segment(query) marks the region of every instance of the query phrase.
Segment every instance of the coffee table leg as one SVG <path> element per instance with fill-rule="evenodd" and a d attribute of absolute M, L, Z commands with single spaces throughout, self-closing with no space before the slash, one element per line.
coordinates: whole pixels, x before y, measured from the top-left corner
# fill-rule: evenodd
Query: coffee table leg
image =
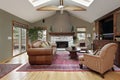
<path fill-rule="evenodd" d="M 78 60 L 78 57 L 77 52 L 70 52 L 70 56 L 72 60 L 73 59 Z"/>
<path fill-rule="evenodd" d="M 79 64 L 80 68 L 82 69 L 83 68 L 83 64 Z"/>

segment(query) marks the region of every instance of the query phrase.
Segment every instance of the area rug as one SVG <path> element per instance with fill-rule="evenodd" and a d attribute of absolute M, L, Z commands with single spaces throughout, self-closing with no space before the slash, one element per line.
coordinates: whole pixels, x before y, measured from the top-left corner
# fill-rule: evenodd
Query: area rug
<path fill-rule="evenodd" d="M 57 52 L 54 57 L 53 62 L 51 65 L 31 65 L 28 63 L 27 63 L 17 70 L 18 71 L 26 71 L 24 72 L 29 71 L 29 72 L 32 71 L 88 71 L 89 70 L 86 66 L 82 66 L 85 68 L 81 69 L 80 69 L 79 65 L 79 61 L 77 60 L 70 59 L 69 52 L 65 51 L 57 51 Z M 84 54 L 82 53 L 76 53 L 80 56 L 81 56 Z M 119 69 L 120 70 L 118 67 L 117 71 Z"/>
<path fill-rule="evenodd" d="M 16 68 L 22 64 L 0 64 L 0 78 L 4 77 L 4 76 Z"/>

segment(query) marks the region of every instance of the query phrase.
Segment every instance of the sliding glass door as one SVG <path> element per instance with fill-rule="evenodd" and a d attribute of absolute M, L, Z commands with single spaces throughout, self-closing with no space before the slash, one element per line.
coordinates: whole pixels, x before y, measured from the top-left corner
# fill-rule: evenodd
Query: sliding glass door
<path fill-rule="evenodd" d="M 26 51 L 26 29 L 14 26 L 13 27 L 13 56 L 14 56 L 21 53 Z"/>
<path fill-rule="evenodd" d="M 26 29 L 22 29 L 21 38 L 21 52 L 25 52 L 26 50 Z"/>

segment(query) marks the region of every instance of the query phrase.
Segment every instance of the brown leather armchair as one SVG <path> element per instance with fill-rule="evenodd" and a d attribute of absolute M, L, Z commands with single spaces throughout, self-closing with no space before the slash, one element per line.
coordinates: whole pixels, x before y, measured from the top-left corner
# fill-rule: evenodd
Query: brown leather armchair
<path fill-rule="evenodd" d="M 52 62 L 53 57 L 56 51 L 56 47 L 54 46 L 53 46 L 39 47 L 42 42 L 41 41 L 37 41 L 33 43 L 32 43 L 31 47 L 29 44 L 29 49 L 28 47 L 27 51 L 29 62 L 31 65 L 45 64 L 51 64 Z"/>
<path fill-rule="evenodd" d="M 53 55 L 53 49 L 51 48 L 31 48 L 27 50 L 27 53 L 29 57 L 29 63 L 33 65 L 34 64 L 51 64 L 52 63 Z"/>
<path fill-rule="evenodd" d="M 115 57 L 115 54 L 117 50 L 118 45 L 115 43 L 110 43 L 106 44 L 106 45 L 102 47 L 102 49 L 98 51 L 95 55 L 88 54 L 84 54 L 84 56 L 79 58 L 80 62 L 80 67 L 82 68 L 83 63 L 85 66 L 86 66 L 90 69 L 99 73 L 100 73 L 101 77 L 105 78 L 104 77 L 103 74 L 107 71 L 111 69 L 113 70 L 114 61 Z"/>

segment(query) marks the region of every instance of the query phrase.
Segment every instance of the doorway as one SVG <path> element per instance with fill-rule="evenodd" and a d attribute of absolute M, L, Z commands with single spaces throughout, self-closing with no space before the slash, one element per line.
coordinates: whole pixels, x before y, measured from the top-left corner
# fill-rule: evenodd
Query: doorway
<path fill-rule="evenodd" d="M 13 26 L 13 56 L 17 55 L 26 51 L 26 29 L 21 27 Z"/>

